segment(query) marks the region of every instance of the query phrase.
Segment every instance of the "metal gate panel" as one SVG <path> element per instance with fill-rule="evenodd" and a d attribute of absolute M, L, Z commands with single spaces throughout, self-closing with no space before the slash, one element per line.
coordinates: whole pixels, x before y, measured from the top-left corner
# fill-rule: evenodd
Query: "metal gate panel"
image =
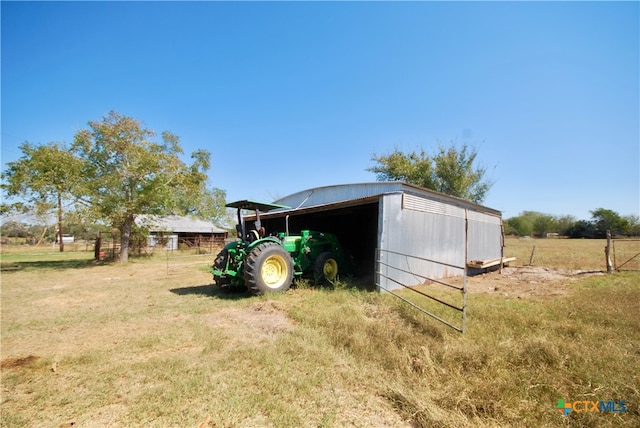
<path fill-rule="evenodd" d="M 458 269 L 462 274 L 462 284 L 455 284 L 450 281 L 430 277 L 421 273 L 426 265 L 433 264 L 443 265 L 436 261 L 419 258 L 404 254 L 377 249 L 376 254 L 376 276 L 378 280 L 376 284 L 380 290 L 388 293 L 400 299 L 421 312 L 458 331 L 464 333 L 466 326 L 466 267 L 444 265 L 449 269 Z M 435 304 L 435 309 L 428 308 L 427 303 Z M 447 312 L 454 315 L 445 316 L 442 312 Z M 392 284 L 393 288 L 386 288 Z"/>
<path fill-rule="evenodd" d="M 380 291 L 387 292 L 399 298 L 429 316 L 459 331 L 464 332 L 466 307 L 466 273 L 468 222 L 465 210 L 439 201 L 425 200 L 404 194 L 393 194 L 383 196 L 380 204 L 379 227 L 379 246 L 376 252 L 376 284 Z M 454 312 L 456 320 L 444 319 L 439 313 L 441 308 Z M 434 303 L 438 306 L 435 311 L 428 309 L 424 302 Z M 453 292 L 454 297 L 447 295 L 443 290 Z M 457 285 L 446 278 L 456 278 Z"/>
<path fill-rule="evenodd" d="M 613 255 L 613 269 L 619 271 L 623 270 L 632 271 L 640 271 L 640 240 L 636 239 L 612 239 Z"/>

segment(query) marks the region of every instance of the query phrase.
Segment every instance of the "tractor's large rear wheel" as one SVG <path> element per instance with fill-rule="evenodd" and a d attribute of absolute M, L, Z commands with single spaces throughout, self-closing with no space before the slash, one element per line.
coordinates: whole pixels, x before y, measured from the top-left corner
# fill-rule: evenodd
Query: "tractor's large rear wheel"
<path fill-rule="evenodd" d="M 289 289 L 293 280 L 293 262 L 288 252 L 281 246 L 273 242 L 265 242 L 255 247 L 248 255 L 245 262 L 244 273 L 244 277 L 245 283 L 251 292 L 258 294 L 269 292 L 282 292 Z"/>
<path fill-rule="evenodd" d="M 334 284 L 338 276 L 339 266 L 337 261 L 331 252 L 324 252 L 317 257 L 314 263 L 314 277 L 316 284 L 321 285 L 328 283 Z"/>

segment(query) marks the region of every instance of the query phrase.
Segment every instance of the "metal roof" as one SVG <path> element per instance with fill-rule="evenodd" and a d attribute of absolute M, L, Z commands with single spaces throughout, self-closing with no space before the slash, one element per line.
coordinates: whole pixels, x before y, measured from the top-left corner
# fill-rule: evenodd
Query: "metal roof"
<path fill-rule="evenodd" d="M 480 212 L 501 216 L 501 212 L 497 210 L 459 198 L 400 181 L 390 181 L 386 182 L 378 182 L 332 185 L 304 190 L 276 200 L 274 204 L 290 206 L 294 210 L 299 210 L 348 202 L 354 203 L 361 199 L 363 203 L 370 202 L 372 197 L 388 194 L 406 192 L 434 200 Z M 271 212 L 283 212 L 285 209 Z"/>
<path fill-rule="evenodd" d="M 265 212 L 276 209 L 286 209 L 290 208 L 289 206 L 273 204 L 266 203 L 249 200 L 242 200 L 226 204 L 225 206 L 231 208 L 237 208 L 251 210 L 258 210 L 262 212 Z"/>
<path fill-rule="evenodd" d="M 203 233 L 210 233 L 217 234 L 226 233 L 226 230 L 222 229 L 210 222 L 195 218 L 178 216 L 174 215 L 167 216 L 139 215 L 135 221 L 138 226 L 148 227 L 150 232 Z"/>

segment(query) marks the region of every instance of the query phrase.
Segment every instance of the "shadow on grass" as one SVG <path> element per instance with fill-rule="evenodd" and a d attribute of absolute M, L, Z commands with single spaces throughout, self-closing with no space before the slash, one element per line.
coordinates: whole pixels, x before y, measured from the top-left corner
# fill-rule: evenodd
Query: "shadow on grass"
<path fill-rule="evenodd" d="M 92 259 L 70 259 L 68 260 L 33 261 L 26 261 L 6 262 L 0 263 L 0 270 L 4 273 L 27 271 L 36 270 L 47 269 L 62 270 L 67 269 L 88 268 L 105 264 L 102 262 L 96 262 Z"/>
<path fill-rule="evenodd" d="M 252 296 L 245 288 L 241 288 L 232 290 L 224 290 L 219 287 L 212 284 L 204 285 L 187 287 L 170 289 L 170 292 L 180 296 L 187 295 L 198 295 L 230 300 L 237 300 L 250 297 Z"/>
<path fill-rule="evenodd" d="M 237 300 L 251 297 L 254 295 L 248 291 L 246 287 L 228 287 L 222 288 L 212 284 L 207 285 L 194 286 L 170 289 L 169 291 L 177 295 L 198 295 L 230 300 Z M 371 292 L 376 291 L 376 286 L 370 281 L 366 279 L 357 280 L 350 277 L 347 281 L 334 285 L 330 284 L 320 285 L 313 285 L 307 281 L 294 280 L 291 288 L 294 289 L 299 287 L 319 290 L 323 289 L 325 290 L 350 289 Z"/>

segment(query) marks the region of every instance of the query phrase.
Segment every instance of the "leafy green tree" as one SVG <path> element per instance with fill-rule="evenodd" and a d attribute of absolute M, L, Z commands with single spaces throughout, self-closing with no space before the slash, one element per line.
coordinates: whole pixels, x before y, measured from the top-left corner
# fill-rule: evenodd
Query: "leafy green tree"
<path fill-rule="evenodd" d="M 76 200 L 74 196 L 81 181 L 81 163 L 64 143 L 52 143 L 44 145 L 33 145 L 26 142 L 19 147 L 23 154 L 19 160 L 7 163 L 7 169 L 2 174 L 3 182 L 1 186 L 9 199 L 19 199 L 13 204 L 4 206 L 2 211 L 20 210 L 25 211 L 34 210 L 36 215 L 41 216 L 53 211 L 57 214 L 58 224 L 59 250 L 64 252 L 63 233 L 63 203 Z"/>
<path fill-rule="evenodd" d="M 386 155 L 378 156 L 374 154 L 371 160 L 379 164 L 366 170 L 375 173 L 378 181 L 403 181 L 434 190 L 436 190 L 436 185 L 434 179 L 433 163 L 431 158 L 423 149 L 418 152 L 404 153 L 400 149 L 396 148 L 393 152 Z"/>
<path fill-rule="evenodd" d="M 640 236 L 640 217 L 637 215 L 631 214 L 633 215 L 628 215 L 623 217 L 623 219 L 627 222 L 629 226 L 629 230 L 627 234 L 627 235 L 632 236 Z"/>
<path fill-rule="evenodd" d="M 185 201 L 182 195 L 199 192 L 207 178 L 206 172 L 210 166 L 210 154 L 204 150 L 198 150 L 191 155 L 192 163 L 187 165 L 179 158 L 183 153 L 178 137 L 168 132 L 162 132 L 162 142 L 154 142 L 155 132 L 144 127 L 138 120 L 112 111 L 103 117 L 102 121 L 90 121 L 88 129 L 83 129 L 76 134 L 73 146 L 74 151 L 83 162 L 82 173 L 85 185 L 83 189 L 84 200 L 95 217 L 106 221 L 119 230 L 121 247 L 119 260 L 125 264 L 128 260 L 130 239 L 136 216 L 142 214 L 172 214 L 186 208 L 179 205 Z"/>
<path fill-rule="evenodd" d="M 111 228 L 103 224 L 92 222 L 90 216 L 85 211 L 87 210 L 78 209 L 66 212 L 64 219 L 66 226 L 67 233 L 74 235 L 76 242 L 83 240 L 88 241 L 94 240 L 100 232 L 109 232 Z"/>
<path fill-rule="evenodd" d="M 188 216 L 193 216 L 216 223 L 224 221 L 227 211 L 225 207 L 226 201 L 226 192 L 220 188 L 210 187 L 205 182 L 201 182 L 198 191 L 188 194 L 179 195 L 178 208 L 176 214 Z"/>
<path fill-rule="evenodd" d="M 28 225 L 14 220 L 10 220 L 3 222 L 0 226 L 0 235 L 3 237 L 27 237 L 29 234 Z"/>
<path fill-rule="evenodd" d="M 597 232 L 594 223 L 589 221 L 583 220 L 579 220 L 572 225 L 566 232 L 566 236 L 570 238 L 592 238 L 596 237 Z"/>
<path fill-rule="evenodd" d="M 513 231 L 516 235 L 523 236 L 527 236 L 532 235 L 540 237 L 547 236 L 548 233 L 557 233 L 560 229 L 559 219 L 550 215 L 534 211 L 524 211 L 519 216 L 510 218 L 504 222 L 509 226 L 509 231 Z M 564 222 L 569 221 L 566 217 L 563 221 Z"/>
<path fill-rule="evenodd" d="M 458 148 L 453 144 L 448 147 L 440 145 L 435 154 L 430 155 L 423 150 L 406 153 L 397 148 L 389 154 L 380 156 L 373 154 L 372 159 L 376 164 L 366 170 L 375 173 L 378 181 L 404 181 L 433 190 L 479 203 L 483 201 L 493 184 L 485 179 L 486 169 L 482 167 L 474 167 L 474 163 L 477 157 L 477 151 L 465 144 Z"/>
<path fill-rule="evenodd" d="M 630 226 L 628 220 L 622 217 L 617 212 L 607 209 L 599 208 L 590 212 L 595 226 L 596 232 L 598 237 L 605 237 L 608 229 L 613 236 L 629 234 Z"/>
<path fill-rule="evenodd" d="M 533 229 L 533 223 L 528 219 L 520 216 L 510 218 L 505 221 L 505 234 L 513 234 L 519 236 L 528 236 L 532 235 Z"/>
<path fill-rule="evenodd" d="M 557 223 L 553 216 L 548 215 L 544 214 L 541 214 L 535 218 L 533 224 L 534 228 L 533 230 L 535 235 L 540 237 L 544 237 L 551 233 L 555 233 L 557 229 Z"/>
<path fill-rule="evenodd" d="M 640 234 L 640 225 L 637 216 L 633 215 L 622 217 L 614 211 L 601 208 L 591 211 L 592 220 L 576 220 L 572 215 L 558 216 L 552 216 L 534 211 L 524 211 L 518 216 L 505 220 L 505 232 L 522 236 L 532 234 L 539 236 L 544 236 L 552 231 L 571 238 L 605 238 L 607 229 L 611 231 L 614 236 Z"/>
<path fill-rule="evenodd" d="M 567 236 L 567 231 L 575 224 L 577 220 L 574 216 L 570 215 L 562 215 L 564 216 L 559 216 L 555 218 L 557 226 L 557 231 L 560 235 Z"/>

